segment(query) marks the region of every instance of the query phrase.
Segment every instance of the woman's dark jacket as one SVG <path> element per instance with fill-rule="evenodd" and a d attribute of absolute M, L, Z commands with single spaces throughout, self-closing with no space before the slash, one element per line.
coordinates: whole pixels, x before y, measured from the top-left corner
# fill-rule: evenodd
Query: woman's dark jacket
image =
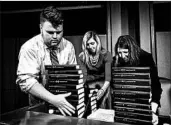
<path fill-rule="evenodd" d="M 159 80 L 157 68 L 156 64 L 154 62 L 153 58 L 151 54 L 147 52 L 142 50 L 140 53 L 139 58 L 139 64 L 134 67 L 150 67 L 151 84 L 152 99 L 151 102 L 155 102 L 160 105 L 160 100 L 162 91 L 161 84 Z M 113 62 L 115 62 L 115 57 L 113 57 Z M 121 64 L 120 66 L 122 66 Z M 124 66 L 126 66 L 125 64 Z"/>

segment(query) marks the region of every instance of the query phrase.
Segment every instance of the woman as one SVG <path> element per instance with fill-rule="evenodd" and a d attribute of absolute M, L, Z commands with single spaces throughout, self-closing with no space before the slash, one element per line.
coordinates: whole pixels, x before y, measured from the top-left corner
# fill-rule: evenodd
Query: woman
<path fill-rule="evenodd" d="M 160 100 L 162 91 L 158 76 L 157 68 L 153 60 L 153 58 L 151 54 L 145 51 L 139 47 L 134 39 L 134 38 L 129 35 L 124 35 L 119 37 L 115 46 L 115 52 L 116 56 L 113 58 L 114 62 L 114 66 L 125 66 L 142 67 L 150 67 L 151 85 L 152 92 L 151 103 L 150 101 L 151 105 L 153 114 L 153 119 L 152 121 L 154 125 L 158 124 L 158 120 L 157 111 L 158 107 L 160 107 Z"/>
<path fill-rule="evenodd" d="M 111 69 L 112 57 L 110 53 L 101 46 L 101 42 L 99 37 L 96 33 L 92 31 L 87 31 L 89 32 L 86 32 L 83 38 L 82 45 L 82 52 L 80 53 L 78 62 L 81 66 L 83 71 L 85 83 L 90 89 L 92 88 L 96 88 L 98 89 L 97 96 L 97 107 L 107 109 L 105 108 L 111 109 L 111 102 L 110 87 L 111 73 Z"/>

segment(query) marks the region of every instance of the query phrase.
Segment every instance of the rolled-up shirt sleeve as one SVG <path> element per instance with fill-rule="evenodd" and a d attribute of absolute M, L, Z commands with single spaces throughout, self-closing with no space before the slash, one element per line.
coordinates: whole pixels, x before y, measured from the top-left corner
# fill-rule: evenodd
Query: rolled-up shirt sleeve
<path fill-rule="evenodd" d="M 22 47 L 19 54 L 19 61 L 17 71 L 17 78 L 16 82 L 20 87 L 22 91 L 27 92 L 34 84 L 39 83 L 38 81 L 39 77 L 38 75 L 40 72 L 40 66 L 38 62 L 38 58 L 35 50 L 27 48 Z"/>
<path fill-rule="evenodd" d="M 69 60 L 68 58 L 69 64 L 77 64 L 77 60 L 76 59 L 74 46 L 71 44 L 71 49 L 68 50 L 71 50 L 69 54 L 68 53 L 69 57 L 68 55 Z"/>

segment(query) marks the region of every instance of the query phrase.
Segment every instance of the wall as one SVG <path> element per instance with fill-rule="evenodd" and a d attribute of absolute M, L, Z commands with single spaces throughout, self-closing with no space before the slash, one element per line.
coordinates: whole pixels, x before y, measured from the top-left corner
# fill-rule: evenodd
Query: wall
<path fill-rule="evenodd" d="M 140 2 L 139 5 L 139 12 L 140 28 L 140 47 L 150 53 L 151 53 L 151 51 L 150 46 L 151 48 L 150 41 L 150 27 L 149 12 L 149 6 L 148 2 Z"/>
<path fill-rule="evenodd" d="M 117 41 L 117 38 L 121 35 L 122 31 L 121 23 L 124 23 L 121 20 L 121 2 L 115 2 L 111 1 L 113 2 L 108 2 L 107 5 L 107 24 L 106 29 L 107 27 L 106 31 L 107 29 L 106 37 L 107 41 L 106 42 L 106 48 L 113 56 L 115 55 L 114 48 L 115 45 Z"/>
<path fill-rule="evenodd" d="M 161 101 L 161 107 L 159 110 L 160 115 L 167 115 L 171 114 L 171 80 L 170 82 L 171 76 L 171 55 L 170 57 L 171 51 L 171 32 L 157 32 L 153 34 L 150 33 L 154 33 L 150 31 L 150 30 L 151 25 L 150 22 L 150 15 L 149 9 L 150 5 L 146 2 L 140 2 L 139 5 L 140 16 L 139 14 L 140 22 L 140 46 L 145 50 L 151 53 L 153 50 L 151 49 L 155 49 L 156 49 L 157 61 L 158 73 L 159 77 L 162 77 L 162 79 L 160 80 L 163 91 L 162 93 L 160 103 Z M 155 40 L 153 44 L 156 44 L 155 48 L 154 47 L 154 45 L 152 45 L 151 37 L 149 37 L 153 35 L 157 37 L 155 37 L 156 41 Z M 155 57 L 154 54 L 153 57 Z M 157 35 L 154 35 L 155 34 Z"/>
<path fill-rule="evenodd" d="M 162 79 L 161 81 L 160 79 L 162 90 L 163 90 L 162 93 L 160 103 L 161 103 L 161 107 L 159 109 L 159 114 L 162 115 L 169 115 L 170 114 L 171 116 L 171 80 Z"/>
<path fill-rule="evenodd" d="M 1 100 L 1 113 L 8 112 L 17 108 L 19 108 L 28 105 L 28 101 L 27 94 L 26 94 L 22 92 L 21 91 L 18 85 L 16 85 L 16 72 L 18 61 L 18 55 L 21 44 L 22 44 L 26 41 L 25 37 L 24 39 L 20 38 L 4 38 L 2 41 L 2 57 L 1 55 L 2 61 L 2 75 L 1 93 L 2 91 Z"/>
<path fill-rule="evenodd" d="M 156 32 L 157 51 L 157 57 L 158 75 L 162 78 L 161 83 L 161 84 L 163 91 L 161 97 L 161 106 L 160 111 L 159 109 L 161 115 L 167 115 L 171 114 L 171 55 L 171 32 Z"/>
<path fill-rule="evenodd" d="M 164 77 L 170 79 L 171 79 L 171 32 L 156 32 L 156 36 L 157 48 L 157 60 L 158 72 L 160 77 Z"/>
<path fill-rule="evenodd" d="M 72 42 L 74 46 L 76 53 L 76 54 L 77 59 L 79 55 L 82 50 L 82 42 L 83 36 L 65 36 L 65 38 Z M 106 35 L 99 35 L 100 38 L 102 43 L 102 47 L 106 48 L 107 47 L 106 42 Z"/>
<path fill-rule="evenodd" d="M 128 35 L 128 34 L 134 37 L 138 43 L 139 45 L 139 35 L 140 37 L 139 30 L 139 16 L 138 18 L 139 12 L 139 6 L 138 2 L 132 2 L 134 1 L 128 2 L 121 2 L 119 1 L 115 2 L 111 1 L 113 2 L 108 2 L 107 7 L 107 41 L 106 46 L 107 44 L 107 49 L 110 51 L 113 56 L 115 55 L 114 48 L 118 38 L 122 35 Z"/>

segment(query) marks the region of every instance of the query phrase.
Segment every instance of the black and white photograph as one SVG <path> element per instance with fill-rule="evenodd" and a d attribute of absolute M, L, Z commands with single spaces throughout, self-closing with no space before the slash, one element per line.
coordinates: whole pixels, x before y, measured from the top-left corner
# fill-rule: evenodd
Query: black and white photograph
<path fill-rule="evenodd" d="M 0 2 L 0 102 L 0 124 L 5 125 L 52 125 L 56 124 L 63 125 L 162 125 L 171 125 L 171 1 L 79 1 L 6 1 L 4 0 Z"/>

